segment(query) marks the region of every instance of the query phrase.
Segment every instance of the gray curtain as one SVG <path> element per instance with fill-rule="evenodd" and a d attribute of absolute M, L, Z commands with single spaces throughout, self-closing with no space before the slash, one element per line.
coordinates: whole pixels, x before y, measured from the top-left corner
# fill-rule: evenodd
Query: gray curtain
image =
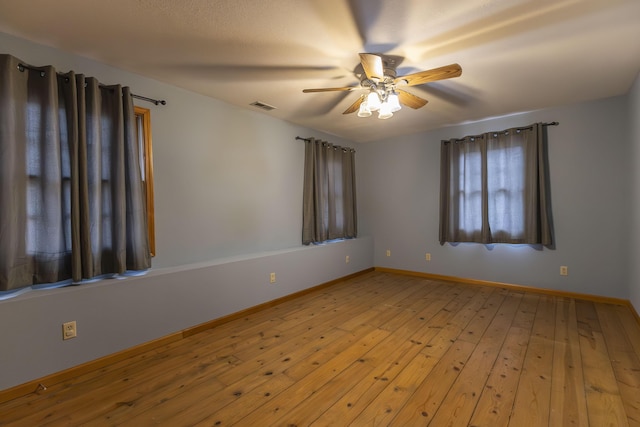
<path fill-rule="evenodd" d="M 318 243 L 333 239 L 346 238 L 353 238 L 357 236 L 357 220 L 355 174 L 355 150 L 341 147 L 311 138 L 305 144 L 305 153 L 303 193 L 303 225 L 302 240 L 303 244 Z"/>
<path fill-rule="evenodd" d="M 12 290 L 31 285 L 71 280 L 76 282 L 105 274 L 147 269 L 151 266 L 146 219 L 146 210 L 135 131 L 135 121 L 131 96 L 128 88 L 119 86 L 102 86 L 94 79 L 73 73 L 58 74 L 52 66 L 32 67 L 9 55 L 0 56 L 0 291 Z"/>
<path fill-rule="evenodd" d="M 546 137 L 546 129 L 543 124 L 537 123 L 524 128 L 516 128 L 441 142 L 440 229 L 439 236 L 441 244 L 448 242 L 505 243 L 553 246 L 553 239 Z"/>

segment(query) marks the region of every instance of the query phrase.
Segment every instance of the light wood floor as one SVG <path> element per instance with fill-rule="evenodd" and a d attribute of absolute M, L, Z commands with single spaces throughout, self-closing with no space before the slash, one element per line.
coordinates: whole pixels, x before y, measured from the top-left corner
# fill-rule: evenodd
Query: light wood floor
<path fill-rule="evenodd" d="M 380 272 L 371 272 L 295 299 L 63 383 L 0 405 L 0 424 L 34 426 L 57 425 L 92 425 L 315 426 L 389 426 L 615 426 L 640 425 L 640 327 L 628 307 L 481 286 L 441 282 Z"/>

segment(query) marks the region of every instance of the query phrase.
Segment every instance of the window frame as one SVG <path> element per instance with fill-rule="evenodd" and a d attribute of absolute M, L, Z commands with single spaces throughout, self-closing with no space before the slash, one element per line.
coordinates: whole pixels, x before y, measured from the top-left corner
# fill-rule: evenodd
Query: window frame
<path fill-rule="evenodd" d="M 156 256 L 155 233 L 154 193 L 153 151 L 152 146 L 151 119 L 151 110 L 144 107 L 134 106 L 134 112 L 136 119 L 136 126 L 142 125 L 142 132 L 137 132 L 137 136 L 142 135 L 143 139 L 142 144 L 144 151 L 141 155 L 143 155 L 144 163 L 144 176 L 148 231 L 149 239 L 149 247 L 151 256 Z"/>

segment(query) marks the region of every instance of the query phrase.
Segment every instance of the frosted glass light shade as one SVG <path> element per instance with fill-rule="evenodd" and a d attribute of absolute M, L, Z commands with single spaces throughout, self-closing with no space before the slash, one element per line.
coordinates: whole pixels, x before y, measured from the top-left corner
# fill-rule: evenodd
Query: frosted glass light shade
<path fill-rule="evenodd" d="M 391 111 L 391 106 L 388 101 L 387 103 L 386 101 L 380 105 L 378 118 L 381 119 L 387 119 L 393 116 L 393 114 Z"/>
<path fill-rule="evenodd" d="M 368 96 L 367 99 L 367 104 L 370 111 L 376 111 L 380 108 L 381 102 L 380 103 L 380 98 L 377 92 L 373 91 L 371 91 Z"/>
<path fill-rule="evenodd" d="M 388 97 L 388 102 L 390 106 L 390 111 L 393 113 L 399 111 L 401 108 L 398 95 L 394 92 L 392 92 Z"/>
<path fill-rule="evenodd" d="M 360 105 L 358 113 L 357 112 L 358 117 L 368 117 L 372 115 L 372 114 L 369 108 L 366 100 L 360 104 Z"/>

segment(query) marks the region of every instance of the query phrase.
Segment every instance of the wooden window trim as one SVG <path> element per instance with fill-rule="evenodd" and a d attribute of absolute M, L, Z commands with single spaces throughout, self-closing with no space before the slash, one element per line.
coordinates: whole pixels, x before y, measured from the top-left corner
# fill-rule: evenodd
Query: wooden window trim
<path fill-rule="evenodd" d="M 145 184 L 147 216 L 149 240 L 149 244 L 151 256 L 155 256 L 156 252 L 155 241 L 155 227 L 154 204 L 154 194 L 153 163 L 152 144 L 151 123 L 150 110 L 142 107 L 134 106 L 134 112 L 136 116 L 141 117 L 142 121 L 144 141 L 145 177 Z"/>

